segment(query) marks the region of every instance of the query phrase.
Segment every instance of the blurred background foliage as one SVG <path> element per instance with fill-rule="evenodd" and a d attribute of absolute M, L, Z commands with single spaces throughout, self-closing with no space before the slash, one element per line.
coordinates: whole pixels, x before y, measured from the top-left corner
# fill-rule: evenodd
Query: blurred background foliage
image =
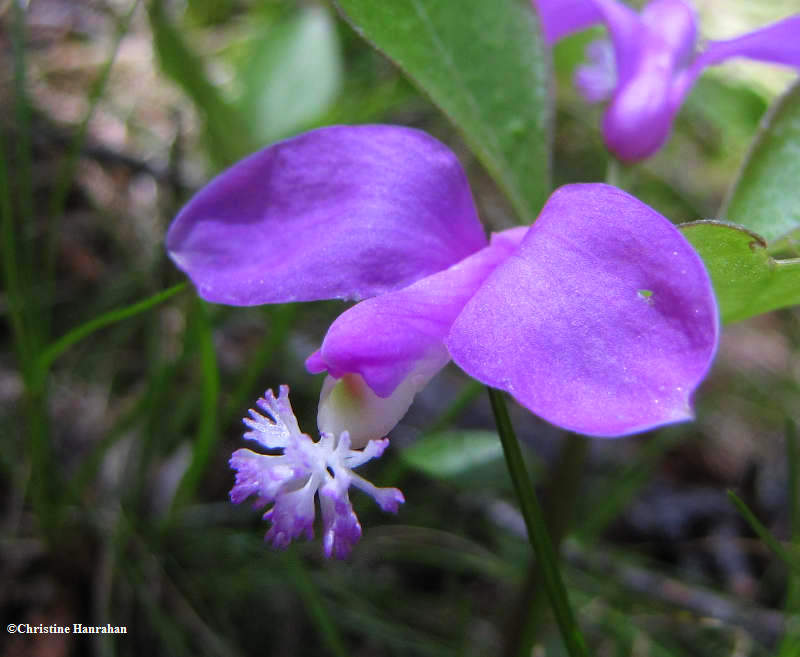
<path fill-rule="evenodd" d="M 441 112 L 325 4 L 285 0 L 85 0 L 0 2 L 0 205 L 4 283 L 0 330 L 0 609 L 6 623 L 127 625 L 126 637 L 0 636 L 3 655 L 284 655 L 435 656 L 514 655 L 529 614 L 529 553 L 483 391 L 453 368 L 437 377 L 393 434 L 393 448 L 366 473 L 376 484 L 400 486 L 408 500 L 396 518 L 383 515 L 356 493 L 354 503 L 366 532 L 350 562 L 324 562 L 318 542 L 296 544 L 283 554 L 266 548 L 259 513 L 227 503 L 233 479 L 226 459 L 242 443 L 240 419 L 263 391 L 287 382 L 301 425 L 312 432 L 320 380 L 307 374 L 302 364 L 342 305 L 329 303 L 234 309 L 199 302 L 163 253 L 163 235 L 172 215 L 212 174 L 254 149 L 309 128 L 332 123 L 388 122 L 423 128 L 454 148 L 465 166 L 487 229 L 512 226 L 515 211 Z M 790 419 L 800 407 L 800 314 L 785 309 L 726 327 L 714 371 L 697 395 L 697 422 L 615 441 L 571 439 L 516 407 L 512 415 L 554 526 L 564 535 L 564 574 L 594 656 L 800 656 L 796 447 Z M 618 183 L 677 223 L 715 217 L 765 111 L 793 77 L 772 67 L 731 64 L 707 72 L 688 99 L 666 148 L 642 165 L 621 171 Z M 600 109 L 586 105 L 572 89 L 571 74 L 591 36 L 583 33 L 561 42 L 553 53 L 555 104 L 554 183 L 604 180 L 608 161 L 598 130 Z M 705 37 L 729 37 L 799 10 L 796 2 L 703 1 L 698 4 Z M 778 558 L 725 495 L 731 487 L 783 548 Z M 543 616 L 533 655 L 563 655 L 552 621 Z M 581 473 L 569 472 L 569 450 L 587 451 L 578 492 L 568 490 Z"/>

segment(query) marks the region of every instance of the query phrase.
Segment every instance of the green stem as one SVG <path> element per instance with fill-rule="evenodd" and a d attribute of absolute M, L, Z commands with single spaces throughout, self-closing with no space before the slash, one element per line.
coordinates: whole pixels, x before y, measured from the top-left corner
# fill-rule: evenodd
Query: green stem
<path fill-rule="evenodd" d="M 567 432 L 562 445 L 558 460 L 548 476 L 545 488 L 547 502 L 544 509 L 545 520 L 555 552 L 558 553 L 561 543 L 569 531 L 577 502 L 580 481 L 588 450 L 588 440 L 583 436 Z M 532 563 L 528 569 L 523 586 L 506 632 L 505 657 L 528 657 L 532 652 L 546 605 L 546 596 L 536 564 Z"/>
<path fill-rule="evenodd" d="M 621 163 L 614 156 L 609 154 L 608 158 L 605 181 L 607 184 L 622 188 L 622 175 L 623 171 Z"/>
<path fill-rule="evenodd" d="M 559 571 L 557 555 L 550 539 L 544 516 L 523 460 L 521 449 L 515 435 L 502 392 L 489 388 L 488 393 L 512 482 L 519 500 L 521 510 L 526 526 L 530 543 L 538 564 L 540 576 L 562 636 L 568 654 L 572 657 L 588 657 L 586 645 L 576 621 Z"/>

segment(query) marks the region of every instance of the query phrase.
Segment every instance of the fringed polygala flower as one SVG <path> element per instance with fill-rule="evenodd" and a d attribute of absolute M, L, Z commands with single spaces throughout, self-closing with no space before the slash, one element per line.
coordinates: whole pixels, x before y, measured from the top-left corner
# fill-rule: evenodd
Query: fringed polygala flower
<path fill-rule="evenodd" d="M 603 184 L 567 185 L 553 193 L 533 226 L 513 228 L 485 238 L 464 172 L 452 152 L 427 134 L 400 126 L 333 126 L 304 134 L 255 153 L 216 178 L 189 202 L 170 226 L 166 241 L 171 258 L 191 277 L 203 299 L 235 306 L 338 298 L 363 300 L 339 315 L 306 365 L 311 372 L 325 372 L 317 423 L 323 437 L 317 447 L 302 438 L 286 444 L 263 442 L 284 450 L 282 462 L 249 456 L 235 457 L 237 501 L 251 494 L 274 504 L 269 538 L 278 545 L 311 529 L 313 491 L 320 489 L 324 523 L 327 505 L 356 481 L 347 470 L 326 480 L 323 455 L 362 449 L 371 456 L 382 450 L 373 446 L 403 418 L 415 395 L 450 359 L 475 379 L 510 393 L 518 402 L 547 421 L 576 432 L 596 436 L 621 436 L 692 418 L 691 395 L 710 367 L 718 339 L 717 309 L 709 278 L 698 255 L 669 221 L 625 192 Z M 344 544 L 351 545 L 353 520 L 348 506 L 340 517 Z M 275 422 L 280 409 L 268 397 L 263 403 Z M 273 430 L 256 418 L 248 423 L 270 435 Z M 295 425 L 280 416 L 293 436 Z"/>
<path fill-rule="evenodd" d="M 576 84 L 589 102 L 609 101 L 603 120 L 603 133 L 608 148 L 624 161 L 638 161 L 655 153 L 668 138 L 673 121 L 683 101 L 704 68 L 734 57 L 742 57 L 800 68 L 800 13 L 758 30 L 730 40 L 710 42 L 701 53 L 696 54 L 697 18 L 691 6 L 683 0 L 651 0 L 639 14 L 617 0 L 532 0 L 540 16 L 546 40 L 551 44 L 572 33 L 599 23 L 606 24 L 611 41 L 593 42 L 587 49 L 588 63 L 577 70 Z"/>
<path fill-rule="evenodd" d="M 230 466 L 237 471 L 235 484 L 230 494 L 231 500 L 237 504 L 252 496 L 257 496 L 256 506 L 273 505 L 264 515 L 272 524 L 265 537 L 275 548 L 284 549 L 293 539 L 303 535 L 312 539 L 315 513 L 315 498 L 318 492 L 322 518 L 324 551 L 327 557 L 346 558 L 361 535 L 361 527 L 349 500 L 348 489 L 352 485 L 371 495 L 383 510 L 395 512 L 404 500 L 402 493 L 396 488 L 377 488 L 351 470 L 371 459 L 380 456 L 388 444 L 388 440 L 373 440 L 362 450 L 351 450 L 349 433 L 345 431 L 338 435 L 323 433 L 317 443 L 300 431 L 288 398 L 288 387 L 282 386 L 276 399 L 271 389 L 256 403 L 267 415 L 252 410 L 244 422 L 251 429 L 243 436 L 258 443 L 262 448 L 281 453 L 268 455 L 254 452 L 248 449 L 239 449 L 231 456 Z"/>

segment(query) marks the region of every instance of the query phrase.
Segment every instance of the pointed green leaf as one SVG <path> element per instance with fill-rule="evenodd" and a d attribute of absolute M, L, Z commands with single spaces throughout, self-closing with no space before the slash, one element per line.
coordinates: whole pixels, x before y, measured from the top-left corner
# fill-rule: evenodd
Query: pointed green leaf
<path fill-rule="evenodd" d="M 723 222 L 709 220 L 684 224 L 679 227 L 701 256 L 710 274 L 718 301 L 723 322 L 734 322 L 772 310 L 800 303 L 800 259 L 776 260 L 769 255 L 763 238 L 743 227 Z"/>
<path fill-rule="evenodd" d="M 756 232 L 770 243 L 800 228 L 800 81 L 779 100 L 766 116 L 724 205 L 723 216 Z"/>
<path fill-rule="evenodd" d="M 522 221 L 529 223 L 534 220 L 550 191 L 549 151 L 551 111 L 548 90 L 546 58 L 533 11 L 529 4 L 513 0 L 443 2 L 435 0 L 335 0 L 344 16 L 359 33 L 385 54 L 419 86 L 462 132 L 467 142 L 510 199 Z"/>
<path fill-rule="evenodd" d="M 304 127 L 327 110 L 339 92 L 342 82 L 342 65 L 340 47 L 334 21 L 326 7 L 310 6 L 302 9 L 275 25 L 258 31 L 264 34 L 254 45 L 243 71 L 244 93 L 241 100 L 241 106 L 256 139 L 263 143 L 269 143 L 286 136 Z"/>

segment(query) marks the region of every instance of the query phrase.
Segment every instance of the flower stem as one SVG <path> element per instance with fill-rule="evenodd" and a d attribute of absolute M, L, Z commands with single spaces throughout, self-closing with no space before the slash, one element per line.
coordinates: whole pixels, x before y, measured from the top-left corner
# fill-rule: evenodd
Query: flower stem
<path fill-rule="evenodd" d="M 489 387 L 488 392 L 498 431 L 513 484 L 519 500 L 530 543 L 539 566 L 540 576 L 562 636 L 568 654 L 572 657 L 587 657 L 588 653 L 585 642 L 574 617 L 558 566 L 558 560 L 547 530 L 543 513 L 524 463 L 520 447 L 514 432 L 502 392 Z"/>
<path fill-rule="evenodd" d="M 607 165 L 605 181 L 607 184 L 622 188 L 623 186 L 623 168 L 620 162 L 613 155 L 609 155 Z"/>
<path fill-rule="evenodd" d="M 553 550 L 558 554 L 563 540 L 569 531 L 577 502 L 581 478 L 588 448 L 588 438 L 567 431 L 561 443 L 560 454 L 550 471 L 545 484 L 546 502 L 543 511 Z M 537 562 L 533 561 L 528 568 L 515 610 L 511 615 L 506 633 L 506 643 L 504 657 L 530 657 L 543 615 L 547 608 L 547 592 L 543 589 Z"/>

